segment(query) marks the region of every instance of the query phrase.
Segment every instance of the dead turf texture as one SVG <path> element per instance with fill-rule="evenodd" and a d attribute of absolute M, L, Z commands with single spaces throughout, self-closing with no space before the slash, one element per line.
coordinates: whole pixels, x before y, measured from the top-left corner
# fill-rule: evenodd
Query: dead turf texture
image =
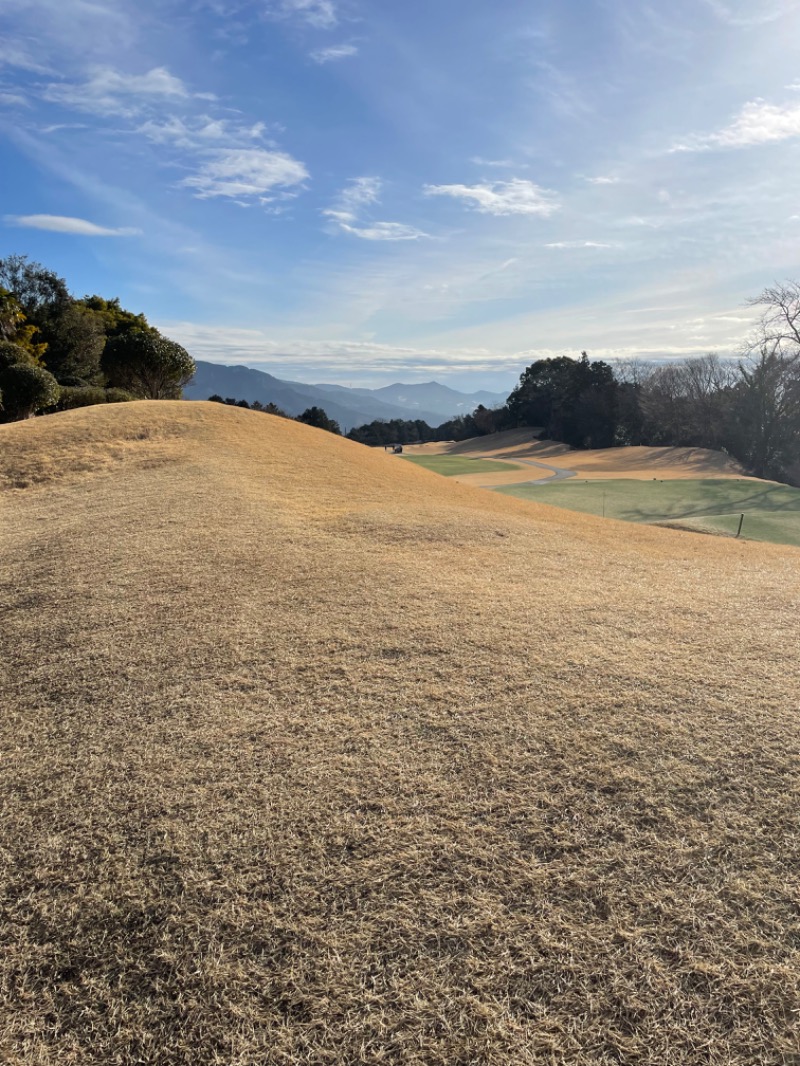
<path fill-rule="evenodd" d="M 575 471 L 580 479 L 604 479 L 666 480 L 716 478 L 746 478 L 745 472 L 739 463 L 724 453 L 704 448 L 635 446 L 577 451 L 559 442 L 535 439 L 530 429 L 515 429 L 458 442 L 436 442 L 428 444 L 407 446 L 404 453 L 409 457 L 442 455 L 510 461 L 522 459 L 534 460 L 557 468 Z M 510 468 L 507 473 L 480 474 L 465 473 L 457 475 L 459 482 L 484 487 L 494 487 L 512 484 L 525 480 Z M 549 477 L 548 471 L 528 467 L 528 480 Z"/>
<path fill-rule="evenodd" d="M 471 489 L 329 434 L 262 414 L 211 404 L 164 403 L 99 406 L 0 428 L 0 807 L 0 1060 L 9 1066 L 391 1064 L 438 1066 L 591 1064 L 796 1066 L 800 1059 L 800 968 L 798 635 L 799 551 L 603 521 Z"/>

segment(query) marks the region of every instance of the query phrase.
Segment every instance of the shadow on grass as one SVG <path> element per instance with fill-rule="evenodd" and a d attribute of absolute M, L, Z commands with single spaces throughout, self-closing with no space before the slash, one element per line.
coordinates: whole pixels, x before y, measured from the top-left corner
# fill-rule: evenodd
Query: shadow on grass
<path fill-rule="evenodd" d="M 733 481 L 729 479 L 678 480 L 645 482 L 622 479 L 603 481 L 582 481 L 578 478 L 567 483 L 505 486 L 497 491 L 519 497 L 579 511 L 633 522 L 648 523 L 676 519 L 688 519 L 753 512 L 780 514 L 800 514 L 800 490 L 789 487 L 749 481 Z"/>
<path fill-rule="evenodd" d="M 697 486 L 703 497 L 687 505 L 685 488 L 681 493 L 682 482 L 672 482 L 677 488 L 668 494 L 660 492 L 661 499 L 648 507 L 632 508 L 616 512 L 616 517 L 634 522 L 652 522 L 662 519 L 699 518 L 744 513 L 755 511 L 773 513 L 800 513 L 800 490 L 781 487 L 751 488 L 752 482 L 742 483 L 723 481 L 703 481 L 689 483 Z M 684 497 L 670 500 L 668 496 L 679 496 Z M 659 483 L 659 491 L 664 489 Z"/>

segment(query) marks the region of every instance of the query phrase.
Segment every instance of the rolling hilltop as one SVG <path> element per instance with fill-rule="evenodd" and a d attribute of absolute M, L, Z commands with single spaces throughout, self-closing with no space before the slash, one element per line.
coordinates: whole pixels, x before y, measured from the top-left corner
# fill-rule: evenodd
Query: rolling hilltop
<path fill-rule="evenodd" d="M 0 427 L 0 664 L 3 704 L 0 726 L 3 879 L 0 968 L 0 1060 L 13 1064 L 402 1064 L 406 1066 L 577 1064 L 785 1064 L 796 1060 L 800 975 L 796 853 L 798 821 L 797 613 L 800 579 L 797 550 L 618 523 L 490 493 L 294 422 L 215 404 L 164 401 L 93 407 Z"/>

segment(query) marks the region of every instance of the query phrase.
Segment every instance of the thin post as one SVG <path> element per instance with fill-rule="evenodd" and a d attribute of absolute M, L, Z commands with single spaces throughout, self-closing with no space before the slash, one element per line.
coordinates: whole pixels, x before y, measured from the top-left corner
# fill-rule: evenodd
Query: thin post
<path fill-rule="evenodd" d="M 745 517 L 743 512 L 740 516 L 739 524 L 736 536 L 737 538 L 740 536 L 742 529 L 744 517 Z"/>

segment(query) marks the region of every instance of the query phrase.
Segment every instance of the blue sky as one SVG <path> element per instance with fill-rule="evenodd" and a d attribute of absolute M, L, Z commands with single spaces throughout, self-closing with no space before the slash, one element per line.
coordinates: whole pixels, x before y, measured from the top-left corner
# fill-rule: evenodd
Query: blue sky
<path fill-rule="evenodd" d="M 774 281 L 800 275 L 800 59 L 800 0 L 537 0 L 135 0 L 3 0 L 0 4 L 0 254 L 25 253 L 63 274 L 74 292 L 116 295 L 202 359 L 253 365 L 287 378 L 369 385 L 436 378 L 459 387 L 505 387 L 536 357 L 587 350 L 596 358 L 661 358 L 736 350 L 753 316 L 744 301 Z"/>

